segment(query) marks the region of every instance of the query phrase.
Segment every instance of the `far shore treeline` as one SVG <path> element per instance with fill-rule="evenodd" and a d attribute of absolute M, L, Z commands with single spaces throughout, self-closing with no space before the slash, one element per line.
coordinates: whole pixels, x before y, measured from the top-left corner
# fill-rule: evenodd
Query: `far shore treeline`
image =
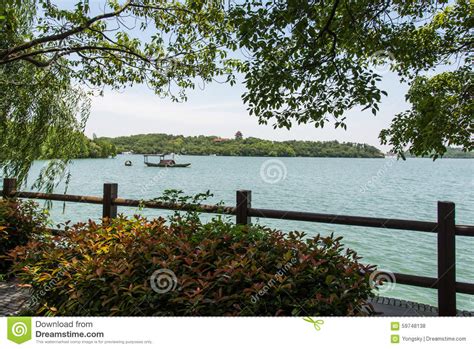
<path fill-rule="evenodd" d="M 131 152 L 139 154 L 150 153 L 176 153 L 190 155 L 207 155 L 242 156 L 269 156 L 292 157 L 340 157 L 363 158 L 383 158 L 384 154 L 377 148 L 366 144 L 350 143 L 343 143 L 336 141 L 298 141 L 294 140 L 278 142 L 250 137 L 245 139 L 238 131 L 235 138 L 229 139 L 216 136 L 190 136 L 159 134 L 146 134 L 109 138 L 98 138 L 96 141 L 109 142 L 116 147 L 117 152 Z"/>
<path fill-rule="evenodd" d="M 131 152 L 138 154 L 173 153 L 187 155 L 210 155 L 235 156 L 302 157 L 332 157 L 355 158 L 381 158 L 385 156 L 382 151 L 371 145 L 357 143 L 333 141 L 300 141 L 296 140 L 284 141 L 272 141 L 251 137 L 245 138 L 238 132 L 233 139 L 214 136 L 189 136 L 161 134 L 143 134 L 110 138 L 106 137 L 99 138 L 94 135 L 91 140 L 82 134 L 78 134 L 75 140 L 76 150 L 74 158 L 102 158 L 115 157 L 116 153 Z M 474 152 L 466 152 L 454 147 L 448 147 L 443 158 L 474 158 Z M 47 150 L 41 158 L 48 158 Z M 405 153 L 405 157 L 414 157 L 410 153 Z"/>

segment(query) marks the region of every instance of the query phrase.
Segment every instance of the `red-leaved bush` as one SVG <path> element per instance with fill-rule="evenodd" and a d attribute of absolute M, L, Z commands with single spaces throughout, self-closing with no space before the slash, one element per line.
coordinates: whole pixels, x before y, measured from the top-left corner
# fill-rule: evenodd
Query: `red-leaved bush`
<path fill-rule="evenodd" d="M 32 236 L 36 233 L 41 233 L 46 229 L 48 217 L 45 211 L 39 208 L 38 204 L 32 201 L 23 201 L 11 199 L 0 199 L 0 274 L 5 274 L 9 272 L 12 263 L 7 257 L 7 252 L 18 246 L 25 245 Z"/>
<path fill-rule="evenodd" d="M 9 254 L 15 263 L 15 269 L 21 281 L 31 289 L 30 312 L 40 315 L 124 315 L 188 316 L 200 315 L 357 315 L 371 294 L 369 275 L 374 269 L 358 262 L 359 258 L 353 250 L 343 248 L 339 238 L 318 236 L 306 238 L 304 233 L 292 232 L 288 234 L 258 226 L 239 226 L 217 219 L 207 223 L 175 217 L 167 221 L 163 218 L 150 220 L 137 216 L 131 219 L 122 217 L 99 224 L 92 222 L 75 225 L 60 236 L 49 235 L 29 242 L 26 246 L 17 248 Z"/>

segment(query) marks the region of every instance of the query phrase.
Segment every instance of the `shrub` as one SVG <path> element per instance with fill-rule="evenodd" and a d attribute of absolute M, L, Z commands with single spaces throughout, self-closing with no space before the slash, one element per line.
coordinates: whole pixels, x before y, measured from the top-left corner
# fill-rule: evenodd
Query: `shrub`
<path fill-rule="evenodd" d="M 61 236 L 48 236 L 31 241 L 25 246 L 17 248 L 9 254 L 16 263 L 15 268 L 20 278 L 32 291 L 31 312 L 40 315 L 102 315 L 145 316 L 244 315 L 357 315 L 371 293 L 369 275 L 373 268 L 359 263 L 357 254 L 349 249 L 344 249 L 340 242 L 341 238 L 318 236 L 306 239 L 304 233 L 294 232 L 288 234 L 258 226 L 239 226 L 217 219 L 205 224 L 195 220 L 184 222 L 182 217 L 175 217 L 171 223 L 162 218 L 151 220 L 136 216 L 130 220 L 122 217 L 99 224 L 92 222 L 76 224 Z"/>
<path fill-rule="evenodd" d="M 45 229 L 48 218 L 47 213 L 39 208 L 37 203 L 30 201 L 24 201 L 0 199 L 0 274 L 7 273 L 12 263 L 8 260 L 6 255 L 8 251 L 18 246 L 25 245 L 32 236 L 32 235 Z"/>

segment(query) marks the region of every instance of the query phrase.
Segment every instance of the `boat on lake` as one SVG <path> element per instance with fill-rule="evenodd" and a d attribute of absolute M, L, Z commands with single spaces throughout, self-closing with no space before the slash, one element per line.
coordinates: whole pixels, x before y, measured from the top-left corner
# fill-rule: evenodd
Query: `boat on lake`
<path fill-rule="evenodd" d="M 184 163 L 180 164 L 175 162 L 174 158 L 174 154 L 144 154 L 144 164 L 150 167 L 168 167 L 172 168 L 177 167 L 188 167 L 192 164 L 190 163 Z M 160 159 L 159 163 L 149 161 L 149 157 L 159 157 Z"/>

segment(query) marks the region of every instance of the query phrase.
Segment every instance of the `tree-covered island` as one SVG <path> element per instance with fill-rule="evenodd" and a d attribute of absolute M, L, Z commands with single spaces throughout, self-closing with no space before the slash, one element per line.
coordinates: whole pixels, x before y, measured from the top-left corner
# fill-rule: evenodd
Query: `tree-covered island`
<path fill-rule="evenodd" d="M 375 147 L 367 144 L 351 143 L 343 143 L 336 141 L 300 141 L 296 140 L 284 141 L 272 141 L 252 137 L 244 138 L 238 132 L 235 138 L 229 139 L 216 136 L 190 136 L 159 134 L 144 134 L 111 138 L 99 138 L 98 141 L 109 142 L 116 146 L 118 152 L 132 152 L 140 154 L 147 153 L 177 153 L 191 155 L 208 155 L 243 156 L 271 156 L 294 157 L 339 157 L 362 158 L 384 158 L 383 153 Z"/>

